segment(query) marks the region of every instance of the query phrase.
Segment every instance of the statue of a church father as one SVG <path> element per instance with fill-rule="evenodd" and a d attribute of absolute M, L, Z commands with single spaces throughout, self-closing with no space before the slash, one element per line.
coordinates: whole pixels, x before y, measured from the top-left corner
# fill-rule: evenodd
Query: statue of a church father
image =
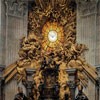
<path fill-rule="evenodd" d="M 14 100 L 28 100 L 28 99 L 23 92 L 23 91 L 22 87 L 18 87 L 18 92 L 15 96 Z"/>
<path fill-rule="evenodd" d="M 85 94 L 83 92 L 83 87 L 84 86 L 80 85 L 78 87 L 78 93 L 75 99 L 76 100 L 89 100 Z"/>

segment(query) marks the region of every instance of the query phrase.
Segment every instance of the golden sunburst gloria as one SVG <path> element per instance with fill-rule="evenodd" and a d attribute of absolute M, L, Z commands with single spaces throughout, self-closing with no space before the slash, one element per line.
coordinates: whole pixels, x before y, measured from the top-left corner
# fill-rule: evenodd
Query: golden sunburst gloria
<path fill-rule="evenodd" d="M 61 49 L 64 41 L 64 34 L 63 27 L 58 24 L 59 23 L 54 22 L 50 23 L 52 22 L 48 22 L 43 26 L 42 33 L 43 37 L 42 46 L 44 50 L 55 50 L 53 49 L 60 47 Z"/>

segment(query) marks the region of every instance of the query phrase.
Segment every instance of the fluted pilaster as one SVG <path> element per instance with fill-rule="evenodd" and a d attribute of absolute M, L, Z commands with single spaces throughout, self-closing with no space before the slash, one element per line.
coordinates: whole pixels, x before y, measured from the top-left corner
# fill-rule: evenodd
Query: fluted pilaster
<path fill-rule="evenodd" d="M 20 40 L 22 37 L 27 35 L 27 10 L 28 12 L 27 4 L 29 3 L 22 1 L 24 0 L 5 0 L 6 8 L 6 28 L 5 26 L 6 30 L 6 39 L 5 37 L 6 44 L 5 49 L 6 47 L 5 59 L 6 57 L 5 62 L 6 66 L 7 66 L 12 63 L 16 61 L 19 57 L 18 58 L 18 53 L 20 46 Z M 5 86 L 5 100 L 12 100 L 14 99 L 14 95 L 17 93 L 17 89 L 18 85 L 16 80 L 12 79 L 14 80 L 12 80 L 8 83 Z"/>
<path fill-rule="evenodd" d="M 6 7 L 6 64 L 7 66 L 12 63 L 18 59 L 18 53 L 20 45 L 20 40 L 23 36 L 27 35 L 27 10 L 28 10 L 27 6 L 27 2 L 12 0 L 11 1 L 7 0 L 5 1 Z"/>
<path fill-rule="evenodd" d="M 97 15 L 98 15 L 97 18 L 97 45 L 96 43 L 97 47 L 96 58 L 96 65 L 99 66 L 100 66 L 100 0 L 97 7 L 98 12 Z"/>
<path fill-rule="evenodd" d="M 97 40 L 98 36 L 97 29 L 98 31 L 97 26 L 97 10 L 98 0 L 76 0 L 77 2 L 77 41 L 78 43 L 82 43 L 86 45 L 87 45 L 88 49 L 89 47 L 89 52 L 88 50 L 85 54 L 86 61 L 90 64 L 95 66 L 97 63 L 97 47 L 98 49 L 97 44 Z M 85 95 L 86 93 L 89 99 L 90 100 L 96 100 L 96 91 L 95 93 L 96 88 L 94 83 L 89 79 L 88 82 L 88 87 L 84 89 Z M 88 92 L 92 91 L 91 92 L 91 93 Z"/>
<path fill-rule="evenodd" d="M 78 42 L 86 44 L 89 49 L 88 53 L 87 51 L 86 54 L 86 58 L 87 62 L 88 62 L 93 65 L 96 65 L 96 53 L 97 49 L 96 51 L 97 45 L 96 46 L 97 42 L 96 44 L 97 40 L 97 4 L 98 4 L 97 0 L 90 0 L 86 2 L 85 0 L 77 0 L 77 40 Z"/>
<path fill-rule="evenodd" d="M 6 23 L 5 16 L 6 11 L 5 13 L 5 3 L 4 5 L 3 0 L 0 0 L 0 65 L 5 65 L 5 42 L 6 30 L 5 32 L 6 28 L 5 30 Z"/>

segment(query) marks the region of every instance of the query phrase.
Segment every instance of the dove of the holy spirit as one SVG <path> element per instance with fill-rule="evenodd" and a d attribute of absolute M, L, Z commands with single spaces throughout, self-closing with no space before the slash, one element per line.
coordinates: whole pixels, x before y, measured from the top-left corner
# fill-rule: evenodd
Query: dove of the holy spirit
<path fill-rule="evenodd" d="M 48 35 L 48 38 L 50 42 L 55 42 L 57 39 L 57 32 L 55 31 L 50 31 Z"/>

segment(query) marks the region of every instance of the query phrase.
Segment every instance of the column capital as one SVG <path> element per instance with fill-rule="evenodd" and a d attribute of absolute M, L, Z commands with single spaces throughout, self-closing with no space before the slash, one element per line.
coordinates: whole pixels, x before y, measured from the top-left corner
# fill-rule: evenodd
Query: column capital
<path fill-rule="evenodd" d="M 78 3 L 88 3 L 95 2 L 93 3 L 100 1 L 98 0 L 75 0 L 77 4 Z"/>
<path fill-rule="evenodd" d="M 76 2 L 78 6 L 79 12 L 80 10 L 81 16 L 83 16 L 92 14 L 96 14 L 97 12 L 97 5 L 99 0 L 76 0 Z"/>
<path fill-rule="evenodd" d="M 28 5 L 27 0 L 5 0 L 6 8 L 7 13 L 6 11 L 7 15 L 9 15 L 18 17 L 22 17 L 26 15 Z"/>

